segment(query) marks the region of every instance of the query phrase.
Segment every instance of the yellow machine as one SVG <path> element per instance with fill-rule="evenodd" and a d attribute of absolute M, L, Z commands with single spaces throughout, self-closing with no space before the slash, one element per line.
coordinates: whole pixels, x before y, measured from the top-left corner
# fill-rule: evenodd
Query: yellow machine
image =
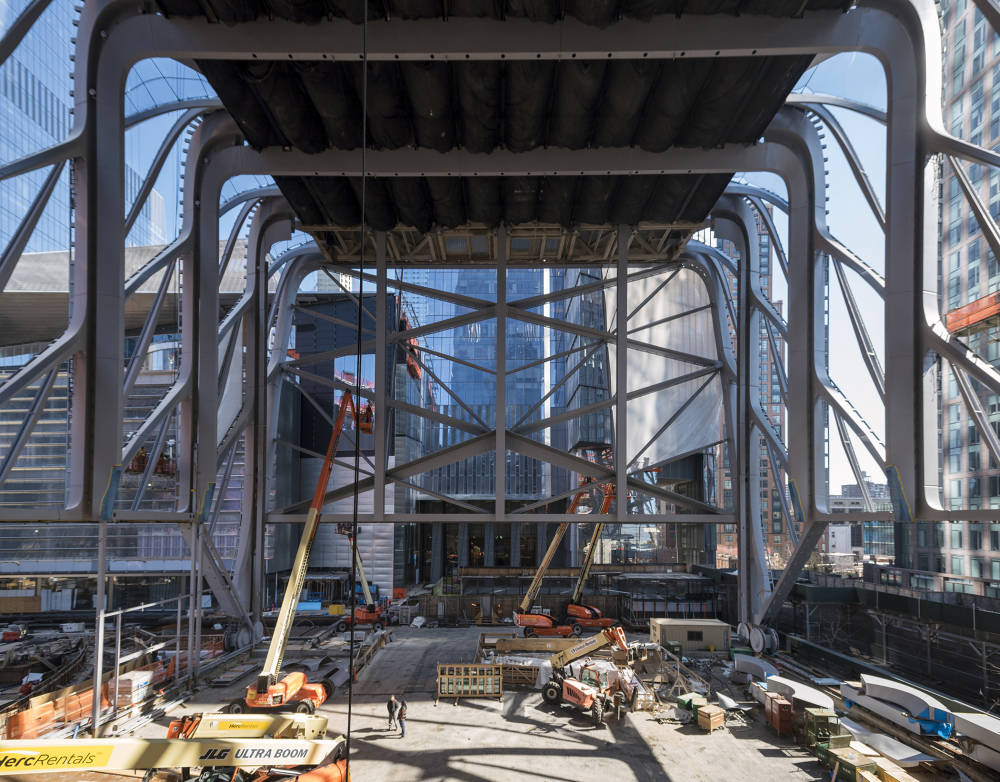
<path fill-rule="evenodd" d="M 255 775 L 244 779 L 298 779 L 302 782 L 341 782 L 347 779 L 343 737 L 328 739 L 220 738 L 193 739 L 152 739 L 136 738 L 25 740 L 4 741 L 0 747 L 0 776 L 61 772 L 147 770 L 146 779 L 153 779 L 158 769 L 174 768 L 183 769 L 200 768 L 199 782 L 234 778 L 239 768 Z"/>
<path fill-rule="evenodd" d="M 187 716 L 171 721 L 167 734 L 168 738 L 202 739 L 207 738 L 281 738 L 314 739 L 326 738 L 328 721 L 326 716 L 295 713 L 237 715 L 230 713 L 206 713 Z"/>

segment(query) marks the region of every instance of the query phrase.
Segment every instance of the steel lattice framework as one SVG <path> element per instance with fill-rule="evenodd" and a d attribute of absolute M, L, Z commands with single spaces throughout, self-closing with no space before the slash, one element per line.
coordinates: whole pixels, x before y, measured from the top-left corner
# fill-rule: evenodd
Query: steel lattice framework
<path fill-rule="evenodd" d="M 251 626 L 261 614 L 264 525 L 299 521 L 303 504 L 269 508 L 280 406 L 311 362 L 287 355 L 297 291 L 306 275 L 325 268 L 357 278 L 359 253 L 366 247 L 365 283 L 375 286 L 375 332 L 365 336 L 363 350 L 376 356 L 374 389 L 327 379 L 330 385 L 358 391 L 377 411 L 373 456 L 357 476 L 374 505 L 361 521 L 432 521 L 418 514 L 385 512 L 385 487 L 474 454 L 513 451 L 617 487 L 617 496 L 643 492 L 675 508 L 647 520 L 696 524 L 736 521 L 740 537 L 741 621 L 764 625 L 775 615 L 828 522 L 825 455 L 827 409 L 861 486 L 865 486 L 852 442 L 859 442 L 890 478 L 894 511 L 861 513 L 859 520 L 995 519 L 994 511 L 944 510 L 938 500 L 934 390 L 940 357 L 950 364 L 988 450 L 1000 462 L 1000 442 L 982 414 L 971 380 L 1000 395 L 1000 373 L 943 329 L 937 306 L 936 165 L 954 167 L 992 252 L 1000 258 L 1000 229 L 969 183 L 960 164 L 1000 165 L 1000 155 L 946 133 L 940 113 L 941 48 L 936 9 L 929 0 L 871 0 L 846 13 L 814 12 L 794 21 L 723 15 L 620 21 L 600 31 L 569 19 L 551 25 L 491 20 L 391 20 L 372 25 L 364 52 L 355 27 L 336 18 L 309 25 L 261 20 L 231 26 L 164 17 L 151 3 L 88 2 L 81 15 L 76 55 L 75 126 L 65 142 L 0 167 L 0 181 L 54 166 L 0 261 L 1 293 L 64 167 L 73 169 L 75 250 L 69 328 L 0 385 L 0 405 L 31 388 L 37 399 L 0 467 L 1 485 L 36 422 L 58 366 L 71 363 L 71 438 L 65 507 L 3 509 L 3 522 L 98 522 L 135 522 L 176 524 L 192 547 L 192 575 L 202 574 L 226 614 Z M 792 95 L 756 144 L 652 153 L 636 148 L 473 152 L 412 149 L 305 153 L 277 147 L 254 150 L 214 98 L 168 103 L 125 117 L 122 91 L 127 72 L 139 59 L 388 60 L 740 57 L 804 54 L 827 55 L 849 51 L 870 52 L 885 66 L 889 103 L 885 113 L 832 95 Z M 298 226 L 326 237 L 270 257 L 271 247 L 290 237 L 296 218 L 276 187 L 249 188 L 219 203 L 224 183 L 240 175 L 357 177 L 706 174 L 734 172 L 773 172 L 785 182 L 787 197 L 733 182 L 712 212 L 711 225 L 737 248 L 738 260 L 692 240 L 679 252 L 666 240 L 673 230 L 691 236 L 699 224 L 594 226 L 579 232 L 552 226 L 471 227 L 422 234 L 411 229 L 366 233 L 335 226 Z M 628 356 L 636 351 L 696 364 L 692 372 L 664 380 L 658 388 L 696 380 L 718 382 L 735 487 L 732 513 L 643 482 L 623 446 L 606 466 L 567 454 L 530 437 L 557 420 L 506 421 L 503 335 L 508 317 L 574 333 L 584 347 L 612 346 L 616 394 L 576 414 L 613 409 L 617 444 L 629 440 L 627 403 L 652 389 L 627 389 Z M 511 236 L 551 237 L 558 244 L 545 263 L 604 268 L 604 279 L 563 296 L 600 290 L 626 314 L 630 282 L 689 269 L 701 277 L 709 299 L 716 347 L 714 358 L 678 352 L 631 335 L 628 320 L 603 330 L 552 322 L 531 309 L 544 302 L 508 297 L 504 282 L 508 267 L 539 265 L 540 258 L 512 257 Z M 487 319 L 497 321 L 496 421 L 416 409 L 387 395 L 386 352 L 409 338 Z M 184 276 L 177 306 L 183 321 L 181 371 L 134 435 L 123 442 L 121 421 L 141 363 L 124 357 L 125 303 L 146 285 L 155 291 L 134 355 L 144 355 L 176 269 Z M 124 241 L 172 146 L 185 133 L 183 230 L 163 251 L 125 277 Z M 886 236 L 884 276 L 826 228 L 825 138 L 840 146 L 869 207 Z M 885 407 L 884 439 L 828 374 L 824 298 L 830 268 L 841 286 L 862 360 Z M 172 415 L 178 422 L 177 509 L 140 510 L 143 479 L 132 508 L 101 515 L 109 477 L 151 441 L 158 452 Z M 497 298 L 487 302 L 388 279 L 389 269 L 448 263 L 443 237 L 487 236 L 492 253 L 480 265 L 497 270 Z M 792 558 L 772 589 L 760 532 L 758 443 L 763 439 L 773 467 L 789 479 L 784 515 L 803 524 Z M 455 445 L 389 468 L 385 410 L 420 415 L 470 435 Z M 181 110 L 129 210 L 123 182 L 123 134 L 139 121 Z M 887 126 L 886 197 L 882 205 L 832 107 L 859 113 Z M 238 555 L 227 569 L 209 535 L 240 442 L 246 462 Z M 403 334 L 386 326 L 387 296 L 406 288 L 468 308 L 468 313 Z M 789 420 L 784 434 L 768 419 L 757 390 L 762 332 L 777 368 Z M 758 231 L 767 232 L 788 285 L 788 308 L 782 314 L 759 285 Z M 220 318 L 219 289 L 241 227 L 250 222 L 244 289 Z M 506 508 L 504 460 L 498 458 L 493 512 L 441 495 L 459 508 L 448 520 L 514 522 L 527 518 Z M 878 351 L 850 288 L 854 278 L 884 301 L 885 345 Z M 0 40 L 1 66 L 48 4 L 34 0 Z M 220 256 L 219 218 L 235 210 L 237 223 Z M 787 216 L 787 248 L 771 217 L 773 209 Z M 995 30 L 1000 16 L 990 1 L 976 2 Z M 354 485 L 331 487 L 329 500 L 352 496 Z M 530 520 L 552 522 L 573 517 L 545 513 Z M 614 512 L 618 522 L 630 520 L 624 501 Z"/>

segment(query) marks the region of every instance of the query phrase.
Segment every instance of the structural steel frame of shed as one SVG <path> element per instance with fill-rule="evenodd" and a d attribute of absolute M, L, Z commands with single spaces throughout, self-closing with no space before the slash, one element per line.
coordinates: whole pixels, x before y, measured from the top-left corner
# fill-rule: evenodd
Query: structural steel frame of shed
<path fill-rule="evenodd" d="M 73 389 L 68 501 L 64 510 L 3 510 L 0 521 L 97 521 L 108 478 L 177 409 L 182 423 L 179 496 L 191 499 L 177 512 L 121 511 L 112 520 L 175 523 L 192 546 L 192 575 L 203 574 L 225 613 L 251 625 L 261 614 L 264 524 L 300 521 L 297 508 L 268 512 L 266 476 L 284 374 L 302 370 L 284 359 L 295 292 L 305 273 L 329 264 L 315 244 L 295 249 L 268 266 L 267 251 L 294 228 L 294 216 L 275 188 L 252 190 L 222 206 L 252 220 L 246 289 L 235 309 L 218 319 L 218 198 L 224 182 L 239 174 L 322 176 L 653 174 L 768 171 L 785 180 L 788 198 L 734 182 L 711 215 L 717 234 L 734 241 L 744 263 L 695 242 L 666 262 L 701 273 L 712 300 L 720 362 L 709 368 L 721 377 L 736 493 L 733 515 L 706 506 L 643 520 L 697 523 L 737 522 L 740 544 L 740 619 L 751 625 L 771 621 L 833 515 L 825 506 L 824 421 L 819 404 L 829 407 L 859 484 L 864 486 L 851 438 L 856 438 L 888 474 L 895 511 L 862 513 L 865 520 L 993 520 L 993 510 L 943 510 L 938 500 L 934 391 L 936 355 L 950 363 L 987 448 L 1000 462 L 1000 443 L 979 408 L 970 379 L 1000 394 L 1000 373 L 946 332 L 937 311 L 935 165 L 953 166 L 993 253 L 1000 258 L 1000 230 L 961 171 L 959 160 L 999 166 L 1000 155 L 951 136 L 943 128 L 940 109 L 941 47 L 936 10 L 931 0 L 870 0 L 847 13 L 813 12 L 800 19 L 721 16 L 658 17 L 650 22 L 622 21 L 600 31 L 569 19 L 555 24 L 467 19 L 380 22 L 369 29 L 365 56 L 357 27 L 338 19 L 307 25 L 262 20 L 228 26 L 160 16 L 151 2 L 88 2 L 81 12 L 76 58 L 74 130 L 64 143 L 0 167 L 0 180 L 49 166 L 55 167 L 0 262 L 2 291 L 64 165 L 71 164 L 75 182 L 75 247 L 68 330 L 0 386 L 0 404 L 40 379 L 42 401 L 56 368 L 71 358 Z M 140 59 L 402 59 L 681 58 L 845 53 L 870 52 L 885 66 L 889 104 L 886 113 L 832 96 L 792 95 L 757 144 L 652 153 L 633 148 L 438 153 L 426 150 L 368 150 L 363 164 L 360 151 L 307 154 L 285 149 L 252 150 L 214 99 L 182 102 L 123 117 L 123 87 L 129 68 Z M 169 133 L 157 161 L 186 128 L 194 128 L 185 165 L 183 227 L 179 238 L 131 279 L 123 278 L 123 240 L 141 202 L 126 213 L 123 178 L 125 129 L 143 119 L 180 108 L 188 110 Z M 123 402 L 138 369 L 124 364 L 122 303 L 145 279 L 178 263 L 183 269 L 184 366 L 180 377 L 130 442 L 120 441 Z M 477 451 L 513 449 L 616 484 L 619 498 L 635 488 L 677 503 L 681 498 L 630 478 L 624 447 L 608 469 L 547 449 L 500 422 L 486 422 L 474 439 L 403 469 L 387 470 L 386 428 L 377 426 L 370 484 L 376 503 L 370 521 L 430 521 L 420 516 L 384 513 L 384 485 Z M 828 375 L 824 307 L 826 263 L 837 272 L 866 367 L 886 406 L 884 444 Z M 832 236 L 825 226 L 826 178 L 821 127 L 839 144 L 885 236 L 885 278 Z M 804 524 L 792 558 L 772 589 L 761 542 L 757 442 L 763 436 L 771 460 L 790 476 L 785 515 Z M 230 471 L 234 444 L 245 436 L 248 469 L 239 555 L 230 575 L 205 532 L 218 473 Z M 886 204 L 882 205 L 830 106 L 857 111 L 887 126 Z M 386 334 L 387 236 L 374 233 L 376 392 L 357 389 L 385 409 L 385 347 L 400 336 Z M 774 430 L 759 403 L 757 335 L 766 332 L 789 410 L 786 439 Z M 758 287 L 757 222 L 769 233 L 787 277 L 789 306 L 784 318 Z M 246 335 L 246 402 L 224 433 L 217 432 L 220 393 L 230 377 L 237 326 Z M 882 368 L 844 274 L 848 268 L 885 301 L 885 362 Z M 641 226 L 606 229 L 619 311 L 625 311 L 631 247 L 642 250 Z M 0 40 L 1 64 L 49 2 L 34 0 Z M 453 521 L 522 521 L 505 509 L 503 460 L 498 458 L 496 511 L 449 515 Z M 615 344 L 619 379 L 626 373 L 628 329 L 588 335 Z M 783 249 L 764 202 L 788 215 L 788 248 Z M 615 442 L 627 442 L 626 394 L 616 395 Z M 513 308 L 498 274 L 498 299 L 490 313 L 502 324 Z M 507 227 L 495 232 L 496 269 L 506 269 Z M 1000 30 L 1000 14 L 988 0 L 974 0 L 992 27 Z M 271 310 L 266 297 L 269 276 L 282 274 Z M 503 360 L 497 370 L 497 409 L 504 411 Z M 16 442 L 25 442 L 38 415 L 28 415 Z M 156 303 L 140 339 L 148 344 L 156 320 Z M 735 355 L 724 336 L 731 322 L 739 337 Z M 724 278 L 727 271 L 740 280 L 735 301 Z M 777 340 L 786 340 L 788 363 L 783 365 Z M 530 519 L 552 522 L 572 517 L 549 514 Z M 147 195 L 159 169 L 153 169 L 143 187 Z M 632 520 L 620 502 L 616 521 Z M 268 359 L 268 331 L 277 330 Z"/>

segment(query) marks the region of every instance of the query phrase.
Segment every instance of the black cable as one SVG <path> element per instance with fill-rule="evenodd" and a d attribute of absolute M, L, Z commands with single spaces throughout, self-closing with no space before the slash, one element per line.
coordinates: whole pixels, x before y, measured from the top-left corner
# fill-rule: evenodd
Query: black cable
<path fill-rule="evenodd" d="M 345 777 L 350 780 L 350 762 L 353 695 L 353 684 L 355 677 L 355 631 L 356 589 L 358 550 L 357 538 L 358 532 L 359 502 L 360 447 L 361 435 L 359 407 L 361 403 L 362 339 L 363 298 L 366 232 L 366 181 L 367 177 L 366 158 L 367 136 L 367 15 L 367 0 L 362 3 L 364 10 L 362 29 L 362 73 L 361 180 L 361 205 L 359 271 L 359 291 L 357 301 L 357 328 L 354 412 L 355 426 L 354 449 L 354 483 L 351 536 L 351 554 L 350 639 L 347 719 L 345 749 Z M 385 415 L 383 410 L 375 410 L 377 416 Z M 373 415 L 373 430 L 378 423 Z"/>

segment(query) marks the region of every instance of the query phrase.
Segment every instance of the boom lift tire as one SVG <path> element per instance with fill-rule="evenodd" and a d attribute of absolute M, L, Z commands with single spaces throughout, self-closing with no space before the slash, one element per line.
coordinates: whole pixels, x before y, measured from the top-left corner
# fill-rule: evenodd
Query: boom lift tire
<path fill-rule="evenodd" d="M 550 704 L 557 704 L 561 699 L 561 688 L 555 681 L 551 681 L 544 686 L 542 693 L 543 699 Z"/>
<path fill-rule="evenodd" d="M 338 622 L 335 629 L 337 633 L 342 633 L 346 632 L 347 628 L 347 622 L 343 621 Z"/>
<path fill-rule="evenodd" d="M 529 626 L 524 629 L 524 638 L 532 638 L 536 636 L 535 630 Z"/>
<path fill-rule="evenodd" d="M 582 626 L 578 623 L 573 623 L 572 626 L 573 635 L 579 638 L 582 634 Z"/>
<path fill-rule="evenodd" d="M 298 713 L 309 714 L 313 714 L 315 711 L 315 707 L 312 701 L 307 700 L 303 700 L 296 703 L 294 711 Z"/>
<path fill-rule="evenodd" d="M 240 698 L 231 702 L 228 709 L 229 712 L 235 714 L 241 714 L 249 711 L 244 699 Z"/>
<path fill-rule="evenodd" d="M 603 724 L 604 716 L 604 709 L 603 702 L 599 699 L 595 699 L 591 711 L 592 716 L 595 726 L 599 727 Z"/>

